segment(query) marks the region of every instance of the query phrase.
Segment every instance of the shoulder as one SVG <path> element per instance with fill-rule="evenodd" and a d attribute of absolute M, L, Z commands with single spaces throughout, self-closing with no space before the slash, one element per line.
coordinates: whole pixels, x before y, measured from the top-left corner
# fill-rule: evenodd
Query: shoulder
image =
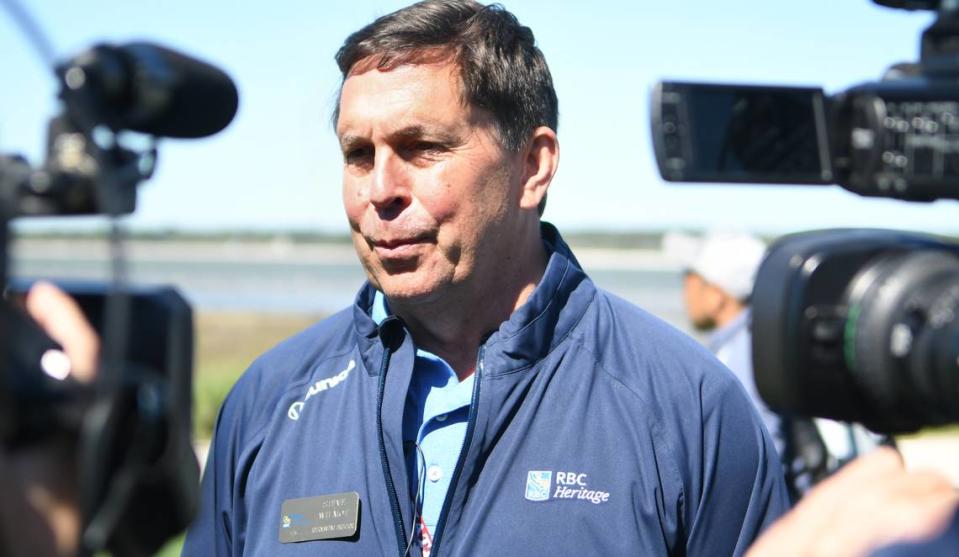
<path fill-rule="evenodd" d="M 592 308 L 578 329 L 579 340 L 592 351 L 604 370 L 625 385 L 637 391 L 657 395 L 671 394 L 665 398 L 679 396 L 698 396 L 703 394 L 703 388 L 724 390 L 736 386 L 736 380 L 711 352 L 690 336 L 633 304 L 599 288 Z"/>
<path fill-rule="evenodd" d="M 741 434 L 752 437 L 761 431 L 752 404 L 739 380 L 710 352 L 697 341 L 681 331 L 638 307 L 600 289 L 593 306 L 577 329 L 578 349 L 591 353 L 598 369 L 594 381 L 612 381 L 622 396 L 633 398 L 637 409 L 636 416 L 665 439 L 684 439 L 693 443 L 709 433 L 724 415 L 727 419 L 727 427 L 733 427 Z"/>
<path fill-rule="evenodd" d="M 674 473 L 686 523 L 691 530 L 691 537 L 698 540 L 709 527 L 699 526 L 724 513 L 731 533 L 753 532 L 750 521 L 763 524 L 784 509 L 786 498 L 775 450 L 743 386 L 719 360 L 696 340 L 640 308 L 600 289 L 592 307 L 578 328 L 577 339 L 581 348 L 592 353 L 599 369 L 595 381 L 614 381 L 621 396 L 633 396 L 633 416 L 657 441 L 654 450 L 660 451 L 668 464 L 663 468 Z M 734 553 L 730 544 L 729 550 L 717 550 L 724 554 Z M 708 501 L 716 501 L 725 506 L 708 505 Z"/>

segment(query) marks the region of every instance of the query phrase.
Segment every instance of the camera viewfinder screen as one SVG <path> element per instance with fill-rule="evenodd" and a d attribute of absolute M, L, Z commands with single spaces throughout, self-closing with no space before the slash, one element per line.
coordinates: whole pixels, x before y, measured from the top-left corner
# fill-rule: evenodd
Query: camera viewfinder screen
<path fill-rule="evenodd" d="M 658 110 L 658 159 L 663 176 L 668 180 L 683 181 L 774 183 L 832 183 L 832 176 L 826 127 L 824 96 L 821 89 L 807 88 L 769 87 L 663 83 Z"/>

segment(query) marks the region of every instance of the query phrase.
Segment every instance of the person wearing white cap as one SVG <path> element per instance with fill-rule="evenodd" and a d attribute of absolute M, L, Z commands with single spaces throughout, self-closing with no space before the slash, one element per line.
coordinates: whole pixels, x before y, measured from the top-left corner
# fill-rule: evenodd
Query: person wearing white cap
<path fill-rule="evenodd" d="M 787 485 L 793 497 L 797 498 L 816 482 L 836 468 L 839 460 L 830 454 L 820 432 L 811 419 L 781 416 L 768 407 L 759 395 L 754 379 L 752 366 L 749 300 L 757 272 L 766 252 L 766 246 L 761 240 L 747 233 L 728 231 L 713 231 L 700 238 L 671 232 L 664 237 L 663 247 L 667 255 L 679 261 L 684 267 L 684 300 L 688 317 L 698 331 L 711 331 L 707 345 L 741 382 L 753 401 L 783 461 L 791 464 L 785 469 Z"/>
<path fill-rule="evenodd" d="M 678 233 L 667 234 L 662 241 L 665 253 L 682 264 L 685 272 L 683 292 L 686 312 L 693 326 L 700 331 L 713 331 L 707 343 L 709 347 L 724 364 L 731 369 L 744 385 L 754 402 L 780 453 L 783 454 L 784 443 L 779 416 L 770 410 L 758 395 L 752 373 L 749 299 L 757 271 L 767 248 L 761 240 L 746 233 L 731 231 L 715 231 L 699 237 Z"/>
<path fill-rule="evenodd" d="M 723 329 L 734 323 L 740 325 L 735 330 L 745 330 L 748 337 L 747 316 L 748 300 L 751 293 L 756 273 L 766 251 L 764 243 L 750 234 L 734 232 L 713 232 L 699 240 L 689 237 L 685 237 L 688 244 L 682 248 L 688 252 L 682 255 L 687 271 L 684 281 L 684 291 L 687 313 L 694 326 L 699 330 Z M 717 354 L 722 361 L 726 357 L 736 357 L 732 354 L 720 354 L 718 349 Z"/>

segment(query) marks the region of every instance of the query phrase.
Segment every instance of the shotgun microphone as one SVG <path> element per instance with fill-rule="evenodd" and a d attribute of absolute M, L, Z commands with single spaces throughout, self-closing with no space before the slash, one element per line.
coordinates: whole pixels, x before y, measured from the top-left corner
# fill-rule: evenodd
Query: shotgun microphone
<path fill-rule="evenodd" d="M 118 46 L 100 44 L 57 66 L 56 73 L 62 85 L 61 96 L 68 106 L 79 103 L 88 125 L 104 125 L 114 131 L 129 130 L 156 136 L 175 138 L 199 138 L 215 134 L 227 126 L 237 112 L 238 96 L 236 86 L 227 74 L 214 66 L 168 48 L 144 42 L 136 42 Z"/>

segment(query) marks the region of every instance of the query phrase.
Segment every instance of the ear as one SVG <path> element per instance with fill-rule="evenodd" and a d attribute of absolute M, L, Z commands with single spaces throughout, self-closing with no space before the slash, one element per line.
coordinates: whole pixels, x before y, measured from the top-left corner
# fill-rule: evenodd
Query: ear
<path fill-rule="evenodd" d="M 559 161 L 559 144 L 555 131 L 548 127 L 542 126 L 534 130 L 530 139 L 523 151 L 524 163 L 524 171 L 522 179 L 522 194 L 520 200 L 520 208 L 536 210 L 546 195 L 547 190 L 557 170 Z"/>

